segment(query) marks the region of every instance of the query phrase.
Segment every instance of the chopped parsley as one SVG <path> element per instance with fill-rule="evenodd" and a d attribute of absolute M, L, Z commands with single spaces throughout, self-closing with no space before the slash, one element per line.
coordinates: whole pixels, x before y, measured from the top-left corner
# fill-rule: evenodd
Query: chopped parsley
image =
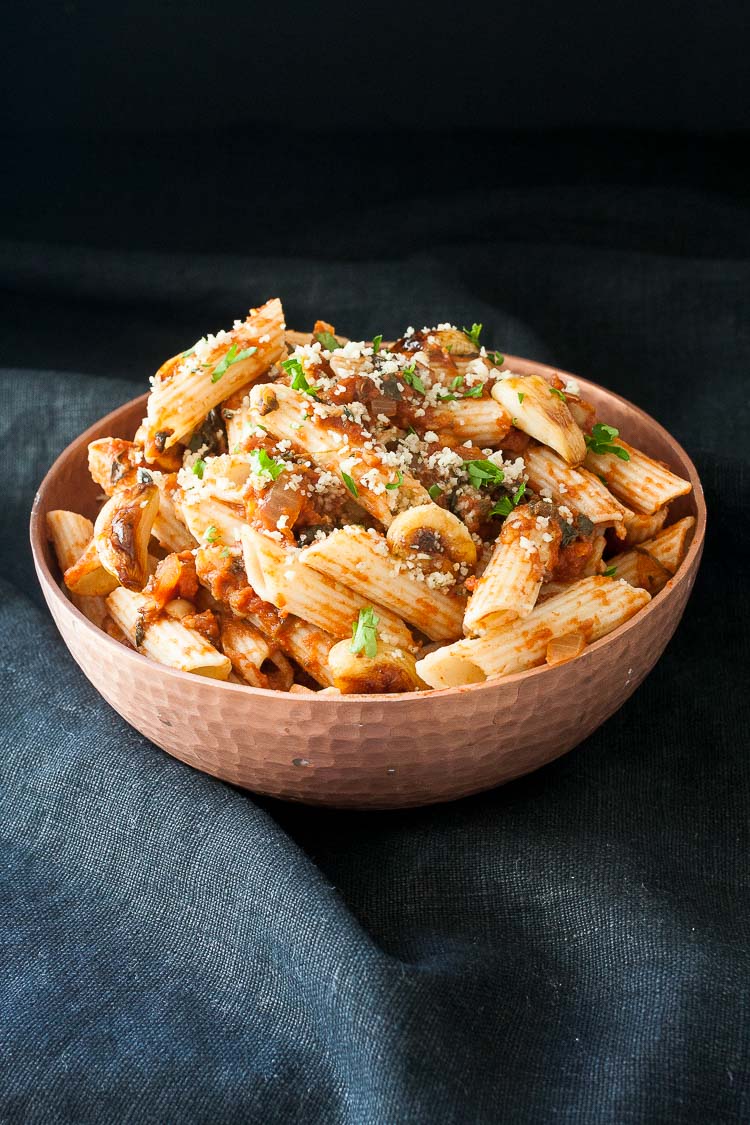
<path fill-rule="evenodd" d="M 230 367 L 239 362 L 253 355 L 257 352 L 257 346 L 252 346 L 240 351 L 236 343 L 231 345 L 227 352 L 214 369 L 211 375 L 211 382 L 214 383 L 218 382 Z"/>
<path fill-rule="evenodd" d="M 428 490 L 428 494 L 433 501 L 436 501 L 442 493 L 441 487 L 437 484 L 433 484 Z"/>
<path fill-rule="evenodd" d="M 265 449 L 255 449 L 250 454 L 250 458 L 252 471 L 258 475 L 265 475 L 275 481 L 279 476 L 287 467 L 285 461 L 271 458 Z"/>
<path fill-rule="evenodd" d="M 194 353 L 195 351 L 196 345 L 194 345 L 187 349 L 180 354 L 180 358 L 184 358 Z"/>
<path fill-rule="evenodd" d="M 281 366 L 291 377 L 291 389 L 299 391 L 315 396 L 321 388 L 310 385 L 307 380 L 304 369 L 299 359 L 292 358 L 282 362 Z"/>
<path fill-rule="evenodd" d="M 357 487 L 352 477 L 348 474 L 342 471 L 341 474 L 342 479 L 347 489 L 356 499 L 359 495 Z"/>
<path fill-rule="evenodd" d="M 406 384 L 422 395 L 426 395 L 426 389 L 423 383 L 419 377 L 415 372 L 415 361 L 406 366 L 401 370 L 400 375 Z"/>
<path fill-rule="evenodd" d="M 564 392 L 555 387 L 550 387 L 550 393 L 561 399 L 563 402 L 567 402 L 566 396 Z"/>
<path fill-rule="evenodd" d="M 526 483 L 522 482 L 521 484 L 511 497 L 504 497 L 490 510 L 490 516 L 501 516 L 506 517 L 510 515 L 514 508 L 518 505 L 526 490 Z"/>
<path fill-rule="evenodd" d="M 600 423 L 593 425 L 591 435 L 584 435 L 587 448 L 595 454 L 612 454 L 624 461 L 630 461 L 630 456 L 627 450 L 613 442 L 619 435 L 619 429 Z"/>
<path fill-rule="evenodd" d="M 608 577 L 615 577 L 617 570 L 617 566 L 610 566 L 603 572 L 603 576 Z"/>
<path fill-rule="evenodd" d="M 522 403 L 525 397 L 525 392 L 518 392 L 518 398 L 519 404 L 523 404 Z"/>
<path fill-rule="evenodd" d="M 482 396 L 484 384 L 480 382 L 465 392 L 462 398 L 478 398 Z"/>
<path fill-rule="evenodd" d="M 505 362 L 505 358 L 502 354 L 497 351 L 488 351 L 487 354 L 488 358 L 490 358 L 494 366 L 500 367 Z"/>
<path fill-rule="evenodd" d="M 350 653 L 357 654 L 363 651 L 368 658 L 374 658 L 377 654 L 377 626 L 380 618 L 375 614 L 373 607 L 365 606 L 359 612 L 358 618 L 352 627 L 352 640 L 350 646 Z"/>
<path fill-rule="evenodd" d="M 475 347 L 479 348 L 479 342 L 482 329 L 482 324 L 473 323 L 471 329 L 464 327 L 462 330 Z"/>
<path fill-rule="evenodd" d="M 221 558 L 226 558 L 230 556 L 230 550 L 228 546 L 227 546 L 222 549 L 221 554 Z"/>
<path fill-rule="evenodd" d="M 486 485 L 500 484 L 504 478 L 503 470 L 491 461 L 483 460 L 463 461 L 463 467 L 468 473 L 471 485 L 478 489 Z"/>
<path fill-rule="evenodd" d="M 205 532 L 204 537 L 208 543 L 213 544 L 216 540 L 218 536 L 218 531 L 215 525 L 209 525 Z"/>
<path fill-rule="evenodd" d="M 377 355 L 380 349 L 382 342 L 382 334 L 377 334 L 379 335 L 374 336 L 372 342 L 373 354 Z"/>
<path fill-rule="evenodd" d="M 462 395 L 458 396 L 452 393 L 439 396 L 439 401 L 444 402 L 456 401 L 457 397 L 464 398 L 477 398 L 481 397 L 483 390 L 483 384 L 480 383 L 465 391 Z M 464 380 L 464 375 L 457 375 L 451 382 L 449 386 L 449 391 L 455 391 L 462 387 Z"/>
<path fill-rule="evenodd" d="M 198 459 L 193 463 L 192 467 L 192 471 L 199 479 L 203 479 L 204 472 L 206 465 L 205 461 L 202 459 Z"/>
<path fill-rule="evenodd" d="M 386 490 L 394 490 L 400 487 L 403 483 L 403 474 L 400 469 L 397 472 L 397 478 L 396 482 L 390 482 L 385 485 Z"/>
<path fill-rule="evenodd" d="M 341 348 L 342 346 L 333 334 L 327 331 L 323 331 L 315 333 L 315 337 L 325 350 L 333 351 Z"/>

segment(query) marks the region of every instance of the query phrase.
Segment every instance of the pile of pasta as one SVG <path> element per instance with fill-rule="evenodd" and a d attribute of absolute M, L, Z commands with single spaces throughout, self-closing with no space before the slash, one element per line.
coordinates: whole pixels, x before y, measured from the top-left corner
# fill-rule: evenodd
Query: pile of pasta
<path fill-rule="evenodd" d="M 89 471 L 105 497 L 95 523 L 71 511 L 50 511 L 47 525 L 69 595 L 86 616 L 123 644 L 171 668 L 257 687 L 301 693 L 395 693 L 473 683 L 571 659 L 638 612 L 674 576 L 687 548 L 694 522 L 690 516 L 667 526 L 670 502 L 690 491 L 690 484 L 621 438 L 616 428 L 599 419 L 573 379 L 512 372 L 501 355 L 481 345 L 481 325 L 408 329 L 395 343 L 347 341 L 321 320 L 309 335 L 287 331 L 281 301 L 274 299 L 166 362 L 152 379 L 146 414 L 132 441 L 110 436 L 89 445 Z"/>

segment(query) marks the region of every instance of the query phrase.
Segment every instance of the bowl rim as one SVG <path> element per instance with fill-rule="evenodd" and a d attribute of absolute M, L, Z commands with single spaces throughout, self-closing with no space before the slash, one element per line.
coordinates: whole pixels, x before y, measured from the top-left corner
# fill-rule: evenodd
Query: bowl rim
<path fill-rule="evenodd" d="M 695 465 L 682 446 L 664 427 L 645 411 L 618 394 L 586 378 L 557 367 L 506 353 L 505 359 L 507 366 L 520 365 L 574 379 L 584 389 L 591 388 L 613 399 L 645 420 L 686 462 L 696 509 L 696 522 L 690 546 L 676 573 L 648 604 L 618 628 L 586 647 L 578 659 L 594 654 L 614 640 L 624 635 L 675 593 L 678 587 L 688 580 L 694 562 L 702 550 L 705 537 L 707 514 L 703 488 Z M 49 592 L 61 608 L 106 645 L 118 650 L 121 659 L 146 663 L 169 678 L 195 683 L 197 676 L 165 665 L 157 665 L 146 656 L 121 644 L 95 625 L 67 598 L 46 562 L 44 551 L 47 535 L 41 511 L 43 496 L 73 445 L 94 440 L 95 435 L 124 411 L 147 399 L 147 392 L 121 404 L 79 434 L 61 452 L 45 474 L 36 491 L 30 515 L 29 531 L 32 554 L 39 581 L 45 593 Z M 565 666 L 542 665 L 525 671 L 476 683 L 422 691 L 387 694 L 322 695 L 319 703 L 380 706 L 387 702 L 426 700 L 471 692 L 486 691 L 529 681 L 543 674 L 551 675 Z M 240 694 L 249 700 L 267 697 L 307 703 L 320 693 L 290 693 L 213 679 L 206 682 L 226 691 Z"/>

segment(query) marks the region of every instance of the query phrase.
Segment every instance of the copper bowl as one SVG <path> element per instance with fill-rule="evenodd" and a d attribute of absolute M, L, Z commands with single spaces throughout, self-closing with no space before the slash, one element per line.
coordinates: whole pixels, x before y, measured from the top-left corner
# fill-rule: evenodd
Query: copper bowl
<path fill-rule="evenodd" d="M 653 419 L 622 398 L 584 379 L 577 380 L 606 422 L 617 426 L 628 440 L 691 481 L 694 492 L 673 504 L 672 519 L 692 513 L 697 519 L 693 540 L 678 573 L 642 612 L 569 663 L 511 675 L 499 681 L 414 694 L 338 697 L 285 694 L 193 676 L 159 665 L 117 643 L 89 622 L 64 596 L 46 535 L 45 512 L 64 507 L 95 518 L 98 489 L 87 472 L 87 443 L 102 436 L 131 437 L 145 412 L 145 395 L 120 407 L 77 438 L 58 458 L 42 482 L 33 506 L 30 529 L 34 562 L 47 605 L 72 656 L 105 700 L 129 723 L 171 755 L 207 773 L 259 793 L 312 804 L 367 809 L 417 806 L 454 799 L 493 787 L 541 767 L 579 744 L 624 703 L 656 663 L 679 623 L 697 573 L 703 548 L 706 514 L 703 493 L 695 467 L 679 444 Z M 520 373 L 544 373 L 549 367 L 510 356 L 507 365 Z"/>

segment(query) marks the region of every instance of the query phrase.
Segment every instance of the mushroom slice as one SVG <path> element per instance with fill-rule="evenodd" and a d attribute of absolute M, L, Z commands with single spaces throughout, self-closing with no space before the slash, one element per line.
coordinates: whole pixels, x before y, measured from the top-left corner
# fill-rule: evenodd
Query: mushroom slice
<path fill-rule="evenodd" d="M 378 642 L 376 655 L 352 654 L 350 641 L 342 640 L 332 647 L 328 656 L 328 663 L 333 675 L 335 687 L 343 694 L 387 694 L 417 691 L 426 687 L 416 672 L 414 656 L 389 644 Z"/>
<path fill-rule="evenodd" d="M 586 447 L 583 433 L 574 420 L 561 392 L 551 387 L 544 378 L 534 375 L 521 376 L 512 375 L 496 380 L 492 388 L 492 397 L 511 414 L 514 426 L 555 451 L 569 464 L 576 465 L 582 462 L 586 454 Z"/>
<path fill-rule="evenodd" d="M 94 540 L 102 567 L 119 581 L 121 585 L 131 590 L 141 590 L 149 578 L 148 545 L 153 523 L 159 509 L 159 490 L 155 484 L 144 482 L 117 490 L 100 511 L 94 527 Z"/>
<path fill-rule="evenodd" d="M 465 563 L 473 567 L 477 559 L 477 548 L 465 524 L 453 514 L 433 503 L 410 508 L 398 514 L 388 528 L 386 537 L 391 553 L 404 558 L 413 558 L 417 555 L 431 555 L 438 561 L 444 558 L 454 563 Z"/>

